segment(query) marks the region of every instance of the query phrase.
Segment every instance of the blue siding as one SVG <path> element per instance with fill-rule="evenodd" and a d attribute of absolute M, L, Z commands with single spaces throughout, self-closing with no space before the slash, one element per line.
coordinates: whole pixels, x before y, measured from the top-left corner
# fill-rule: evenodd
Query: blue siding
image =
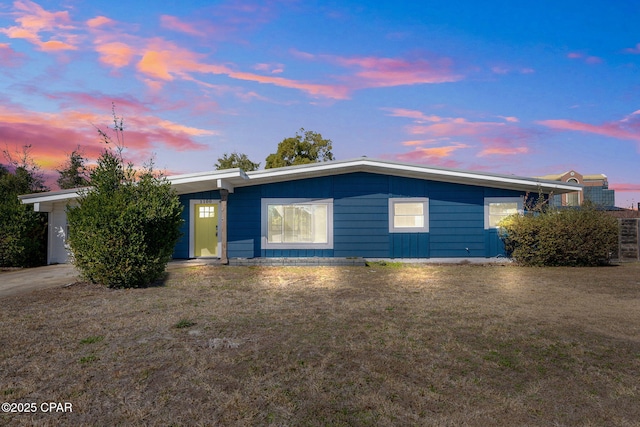
<path fill-rule="evenodd" d="M 387 258 L 490 257 L 505 253 L 496 230 L 484 230 L 484 197 L 508 197 L 521 196 L 521 192 L 366 173 L 352 173 L 340 175 L 237 188 L 229 195 L 228 210 L 228 256 L 232 258 L 275 257 L 354 257 Z M 333 199 L 334 249 L 261 249 L 261 198 L 292 198 Z M 394 197 L 427 197 L 429 201 L 429 233 L 389 233 L 388 199 Z M 188 257 L 189 199 L 219 199 L 218 191 L 180 196 L 185 208 L 184 213 L 183 237 L 179 242 L 173 255 L 177 258 Z"/>
<path fill-rule="evenodd" d="M 389 257 L 388 208 L 389 186 L 389 180 L 387 176 L 361 173 L 334 176 L 334 257 L 367 257 L 372 258 Z"/>
<path fill-rule="evenodd" d="M 260 255 L 260 235 L 261 231 L 260 227 L 261 191 L 260 187 L 245 187 L 235 189 L 234 193 L 229 194 L 228 209 L 228 219 L 229 225 L 227 234 L 228 246 L 228 256 L 231 258 L 251 258 Z"/>
<path fill-rule="evenodd" d="M 485 257 L 484 207 L 484 188 L 446 183 L 434 183 L 430 187 L 430 256 L 435 258 L 458 257 Z"/>
<path fill-rule="evenodd" d="M 429 233 L 390 233 L 390 258 L 430 258 L 430 238 Z"/>

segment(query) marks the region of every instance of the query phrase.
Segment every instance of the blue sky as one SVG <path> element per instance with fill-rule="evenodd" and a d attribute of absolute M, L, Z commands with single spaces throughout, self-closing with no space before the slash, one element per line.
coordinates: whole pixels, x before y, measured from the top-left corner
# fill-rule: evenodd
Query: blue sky
<path fill-rule="evenodd" d="M 177 2 L 37 1 L 0 2 L 0 147 L 14 150 L 28 143 L 41 168 L 50 175 L 78 145 L 94 161 L 101 149 L 94 126 L 108 127 L 113 102 L 118 115 L 125 117 L 127 157 L 141 164 L 154 155 L 156 165 L 171 174 L 210 170 L 222 154 L 238 151 L 261 164 L 283 138 L 293 136 L 302 127 L 332 140 L 337 160 L 363 156 L 438 166 L 529 176 L 536 176 L 575 170 L 583 174 L 606 173 L 618 206 L 627 207 L 640 203 L 640 1 L 434 1 L 412 2 L 370 1 L 187 1 Z"/>

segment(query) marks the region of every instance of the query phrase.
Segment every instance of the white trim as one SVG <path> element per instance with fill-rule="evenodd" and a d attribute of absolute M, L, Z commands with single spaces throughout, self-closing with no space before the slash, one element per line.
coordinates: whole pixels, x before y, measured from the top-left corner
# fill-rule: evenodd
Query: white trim
<path fill-rule="evenodd" d="M 317 163 L 247 172 L 248 181 L 238 185 L 255 185 L 267 182 L 275 182 L 356 172 L 362 172 L 379 173 L 397 176 L 411 177 L 421 179 L 497 188 L 512 189 L 522 191 L 534 191 L 553 192 L 557 194 L 572 191 L 581 191 L 583 186 L 554 181 L 510 175 L 496 174 L 430 167 L 420 165 L 368 159 L 364 157 L 358 159 Z"/>
<path fill-rule="evenodd" d="M 412 198 L 389 198 L 388 203 L 389 209 L 388 213 L 389 219 L 389 233 L 429 233 L 429 199 L 422 197 L 414 197 Z M 424 221 L 422 227 L 394 227 L 395 208 L 394 207 L 396 203 L 423 203 L 423 213 Z"/>
<path fill-rule="evenodd" d="M 469 185 L 506 189 L 528 192 L 538 192 L 560 194 L 582 190 L 583 186 L 564 182 L 534 178 L 430 167 L 419 165 L 369 159 L 364 157 L 358 159 L 318 163 L 248 172 L 237 169 L 193 173 L 166 177 L 178 194 L 187 194 L 224 188 L 232 192 L 234 188 L 278 182 L 359 172 L 363 172 Z M 53 202 L 77 198 L 84 189 L 39 193 L 19 196 L 23 203 Z"/>
<path fill-rule="evenodd" d="M 334 222 L 333 217 L 333 199 L 283 198 L 263 198 L 261 201 L 261 249 L 333 249 L 333 226 Z M 268 206 L 273 204 L 286 205 L 318 205 L 323 204 L 327 206 L 327 243 L 278 243 L 268 242 L 267 238 L 268 224 Z"/>
<path fill-rule="evenodd" d="M 484 202 L 484 229 L 486 230 L 496 228 L 489 225 L 490 219 L 489 221 L 490 205 L 492 203 L 517 203 L 519 215 L 524 213 L 524 202 L 523 197 L 485 197 Z"/>
<path fill-rule="evenodd" d="M 189 219 L 189 258 L 196 258 L 195 253 L 195 204 L 211 204 L 216 205 L 216 209 L 218 210 L 218 229 L 220 226 L 220 200 L 216 199 L 190 199 L 189 202 L 189 213 L 188 211 Z M 216 249 L 216 254 L 219 256 L 213 257 L 196 257 L 199 258 L 219 258 L 221 253 L 221 242 L 219 238 L 218 239 Z"/>

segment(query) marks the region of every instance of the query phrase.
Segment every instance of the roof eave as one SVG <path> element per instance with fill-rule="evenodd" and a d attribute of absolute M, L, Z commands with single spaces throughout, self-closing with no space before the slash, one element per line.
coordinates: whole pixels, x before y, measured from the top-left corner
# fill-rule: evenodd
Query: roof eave
<path fill-rule="evenodd" d="M 373 161 L 366 158 L 347 161 L 320 163 L 257 171 L 247 173 L 249 180 L 238 186 L 279 182 L 294 179 L 302 179 L 346 173 L 362 172 L 381 173 L 444 182 L 509 189 L 521 191 L 541 191 L 546 194 L 552 192 L 556 194 L 583 190 L 580 184 L 571 184 L 507 175 L 488 174 L 451 169 L 442 169 L 395 162 Z"/>

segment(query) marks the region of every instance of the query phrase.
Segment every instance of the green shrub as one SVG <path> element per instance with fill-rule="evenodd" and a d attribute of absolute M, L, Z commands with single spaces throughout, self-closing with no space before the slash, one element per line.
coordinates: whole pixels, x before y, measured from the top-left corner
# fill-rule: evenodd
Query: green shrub
<path fill-rule="evenodd" d="M 618 232 L 618 220 L 588 203 L 579 208 L 551 209 L 540 212 L 530 212 L 524 215 L 512 215 L 501 222 L 501 233 L 507 252 L 518 262 L 524 265 L 541 266 L 595 266 L 609 263 L 612 254 L 617 252 Z"/>
<path fill-rule="evenodd" d="M 147 286 L 161 277 L 172 254 L 180 233 L 182 207 L 177 196 L 166 179 L 155 177 L 150 169 L 137 173 L 130 164 L 125 168 L 122 158 L 110 151 L 105 151 L 98 160 L 98 165 L 91 175 L 92 187 L 79 197 L 77 206 L 68 208 L 69 242 L 73 262 L 84 277 L 92 282 L 115 288 L 126 288 Z"/>
<path fill-rule="evenodd" d="M 25 158 L 21 163 L 13 163 L 13 171 L 0 164 L 0 267 L 31 267 L 46 264 L 47 230 L 47 217 L 45 213 L 35 212 L 32 205 L 25 205 L 20 202 L 18 195 L 44 191 L 46 189 L 34 166 L 28 165 L 31 161 Z"/>

